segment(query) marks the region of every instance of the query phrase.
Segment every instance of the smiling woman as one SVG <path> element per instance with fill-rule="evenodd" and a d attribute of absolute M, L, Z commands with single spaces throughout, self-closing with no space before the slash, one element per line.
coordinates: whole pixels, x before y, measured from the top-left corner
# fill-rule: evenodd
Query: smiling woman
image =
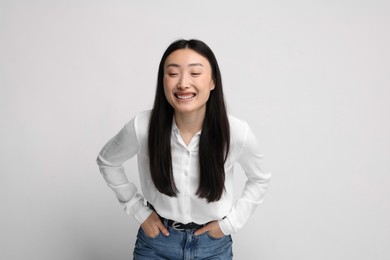
<path fill-rule="evenodd" d="M 164 53 L 159 66 L 158 78 L 154 105 L 152 110 L 140 113 L 130 120 L 119 133 L 106 144 L 98 155 L 97 162 L 104 178 L 125 208 L 126 212 L 133 215 L 140 225 L 134 252 L 134 259 L 232 259 L 232 240 L 230 235 L 241 228 L 262 201 L 271 175 L 262 170 L 262 155 L 258 148 L 256 137 L 246 123 L 232 116 L 227 115 L 223 94 L 221 76 L 216 58 L 210 48 L 204 43 L 198 40 L 180 40 L 171 44 Z M 137 154 L 142 194 L 128 181 L 122 163 Z M 237 201 L 233 201 L 233 172 L 235 163 L 240 164 L 248 179 L 241 196 Z"/>
<path fill-rule="evenodd" d="M 201 117 L 204 116 L 206 108 L 206 103 L 210 95 L 210 91 L 214 89 L 214 82 L 212 78 L 212 74 L 211 67 L 207 59 L 191 49 L 179 49 L 169 55 L 166 61 L 164 77 L 164 89 L 165 95 L 169 103 L 175 110 L 175 115 L 184 114 L 185 119 L 189 116 Z M 199 131 L 201 126 L 201 122 L 199 122 Z"/>
<path fill-rule="evenodd" d="M 214 88 L 214 81 L 212 75 L 211 67 L 207 59 L 191 49 L 179 49 L 170 54 L 165 62 L 164 77 L 164 91 L 167 101 L 175 109 L 175 120 L 184 135 L 186 129 L 189 135 L 184 140 L 187 145 L 193 134 L 201 130 L 206 108 L 206 103 L 209 99 L 210 93 Z M 186 125 L 183 121 L 189 122 L 190 128 L 183 129 Z"/>

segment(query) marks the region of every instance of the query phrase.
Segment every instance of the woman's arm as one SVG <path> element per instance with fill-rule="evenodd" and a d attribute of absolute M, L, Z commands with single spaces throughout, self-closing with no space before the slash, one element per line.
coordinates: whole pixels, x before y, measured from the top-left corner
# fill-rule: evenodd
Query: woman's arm
<path fill-rule="evenodd" d="M 246 124 L 246 131 L 243 133 L 245 137 L 242 150 L 237 161 L 240 165 L 247 176 L 247 180 L 241 196 L 237 201 L 235 205 L 226 217 L 219 221 L 220 228 L 225 235 L 234 233 L 242 227 L 253 213 L 258 205 L 262 202 L 272 174 L 264 172 L 263 167 L 263 156 L 260 150 L 256 137 L 250 128 Z"/>
<path fill-rule="evenodd" d="M 135 128 L 137 117 L 135 117 L 125 125 L 112 139 L 107 142 L 100 152 L 96 160 L 102 175 L 107 184 L 114 192 L 120 203 L 124 206 L 124 210 L 129 214 L 131 214 L 136 218 L 139 223 L 143 223 L 152 212 L 148 207 L 144 205 L 144 198 L 138 191 L 136 186 L 128 181 L 124 168 L 122 164 L 129 159 L 136 155 L 140 148 L 139 140 L 138 140 L 136 128 Z"/>

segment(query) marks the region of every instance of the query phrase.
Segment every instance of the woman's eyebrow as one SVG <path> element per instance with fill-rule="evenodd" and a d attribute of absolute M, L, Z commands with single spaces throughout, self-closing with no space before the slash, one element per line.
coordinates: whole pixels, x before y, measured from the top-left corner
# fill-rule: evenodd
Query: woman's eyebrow
<path fill-rule="evenodd" d="M 179 65 L 174 63 L 169 63 L 171 64 L 168 64 L 165 66 L 166 68 L 171 67 L 181 67 Z"/>
<path fill-rule="evenodd" d="M 192 63 L 187 66 L 202 66 L 202 67 L 204 66 L 200 63 Z"/>
<path fill-rule="evenodd" d="M 171 67 L 180 67 L 180 65 L 175 63 L 172 63 L 168 64 L 165 66 L 166 68 Z M 202 66 L 203 68 L 203 64 L 199 63 L 192 63 L 187 65 L 190 67 L 191 66 Z"/>

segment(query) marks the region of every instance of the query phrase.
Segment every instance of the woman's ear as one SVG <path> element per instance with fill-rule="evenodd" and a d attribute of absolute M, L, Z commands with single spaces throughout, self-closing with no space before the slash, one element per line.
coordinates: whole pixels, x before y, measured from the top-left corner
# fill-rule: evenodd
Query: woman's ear
<path fill-rule="evenodd" d="M 214 89 L 215 89 L 215 84 L 213 79 L 210 84 L 210 91 Z"/>

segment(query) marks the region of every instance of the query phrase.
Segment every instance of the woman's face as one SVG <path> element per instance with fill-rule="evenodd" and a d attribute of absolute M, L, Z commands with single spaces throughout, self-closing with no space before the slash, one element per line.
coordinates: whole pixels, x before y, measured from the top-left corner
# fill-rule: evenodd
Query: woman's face
<path fill-rule="evenodd" d="M 176 113 L 181 113 L 185 114 L 194 113 L 205 113 L 206 103 L 210 95 L 210 91 L 214 89 L 214 82 L 212 79 L 212 74 L 211 67 L 207 59 L 191 49 L 180 49 L 171 53 L 167 58 L 164 65 L 164 92 L 168 102 L 174 109 Z"/>

